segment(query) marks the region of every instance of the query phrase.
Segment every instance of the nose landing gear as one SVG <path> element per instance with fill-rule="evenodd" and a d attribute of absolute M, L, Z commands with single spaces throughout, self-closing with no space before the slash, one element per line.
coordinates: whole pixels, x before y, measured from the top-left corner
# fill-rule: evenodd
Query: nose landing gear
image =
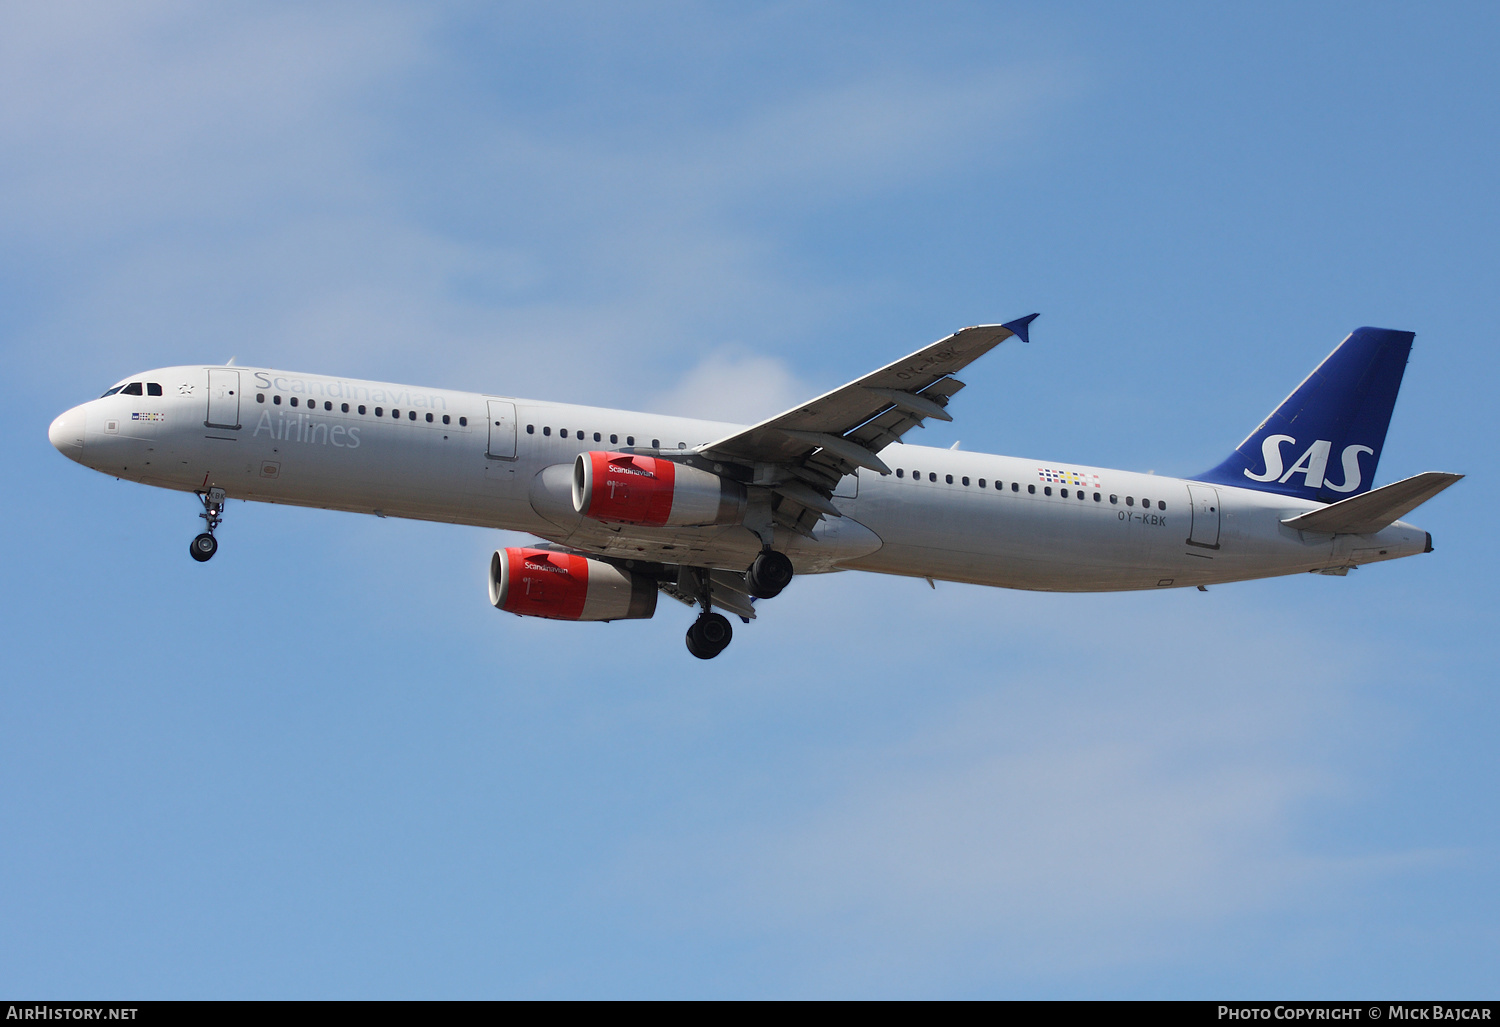
<path fill-rule="evenodd" d="M 225 493 L 223 489 L 212 488 L 196 493 L 204 507 L 204 512 L 198 515 L 205 520 L 207 530 L 194 538 L 190 544 L 190 554 L 195 561 L 206 562 L 214 556 L 218 547 L 214 532 L 223 519 L 223 510 L 225 503 Z"/>

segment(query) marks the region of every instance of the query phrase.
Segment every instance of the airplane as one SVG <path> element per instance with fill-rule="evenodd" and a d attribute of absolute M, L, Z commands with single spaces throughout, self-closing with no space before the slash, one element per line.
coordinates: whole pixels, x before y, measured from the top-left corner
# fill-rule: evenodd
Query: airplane
<path fill-rule="evenodd" d="M 537 544 L 497 549 L 488 562 L 489 601 L 509 613 L 577 622 L 651 618 L 662 593 L 700 611 L 685 636 L 691 655 L 711 660 L 727 647 L 733 635 L 729 614 L 747 624 L 798 575 L 854 570 L 1021 589 L 1074 592 L 1182 588 L 1305 572 L 1341 575 L 1358 566 L 1433 551 L 1431 534 L 1399 519 L 1464 476 L 1429 471 L 1377 488 L 1371 487 L 1415 333 L 1367 327 L 1356 329 L 1219 465 L 1190 479 L 906 444 L 906 434 L 929 419 L 949 421 L 961 369 L 1011 338 L 1027 342 L 1034 314 L 1004 324 L 967 327 L 894 363 L 758 424 L 743 425 L 488 394 L 440 390 L 228 364 L 167 367 L 135 374 L 53 420 L 48 438 L 66 457 L 106 475 L 196 494 L 206 529 L 191 540 L 190 554 L 201 563 L 214 555 L 229 498 L 514 530 L 537 536 Z"/>

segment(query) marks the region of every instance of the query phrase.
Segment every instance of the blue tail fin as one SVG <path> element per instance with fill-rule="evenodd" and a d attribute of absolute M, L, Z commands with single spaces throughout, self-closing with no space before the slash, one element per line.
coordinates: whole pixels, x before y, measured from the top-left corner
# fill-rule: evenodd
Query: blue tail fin
<path fill-rule="evenodd" d="M 1361 326 L 1351 333 L 1274 412 L 1219 465 L 1198 478 L 1203 481 L 1266 491 L 1329 503 L 1370 490 L 1415 333 Z"/>

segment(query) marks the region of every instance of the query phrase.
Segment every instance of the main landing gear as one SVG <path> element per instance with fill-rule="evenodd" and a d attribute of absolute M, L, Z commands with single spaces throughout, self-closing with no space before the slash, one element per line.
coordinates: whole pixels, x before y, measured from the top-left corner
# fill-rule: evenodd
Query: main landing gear
<path fill-rule="evenodd" d="M 712 585 L 709 570 L 696 570 L 696 592 L 703 611 L 686 633 L 686 646 L 694 657 L 705 660 L 714 658 L 726 648 L 732 639 L 732 626 L 727 618 L 712 610 Z M 783 554 L 768 548 L 759 555 L 744 576 L 751 596 L 761 599 L 773 598 L 782 592 L 792 579 L 794 572 L 790 559 Z M 691 578 L 684 577 L 683 590 L 692 590 Z"/>
<path fill-rule="evenodd" d="M 689 628 L 686 634 L 686 645 L 692 655 L 702 660 L 712 659 L 725 649 L 732 639 L 732 626 L 726 617 L 714 612 L 704 612 Z"/>
<path fill-rule="evenodd" d="M 779 595 L 793 578 L 793 566 L 789 558 L 776 550 L 766 549 L 758 555 L 745 575 L 752 596 L 763 599 L 769 599 Z"/>
<path fill-rule="evenodd" d="M 207 530 L 194 538 L 190 544 L 190 554 L 195 561 L 206 562 L 215 555 L 218 545 L 214 532 L 223 519 L 223 510 L 225 503 L 225 493 L 223 489 L 212 488 L 205 491 L 200 491 L 196 493 L 204 507 L 204 512 L 198 515 L 205 520 Z"/>
<path fill-rule="evenodd" d="M 712 583 L 709 569 L 697 569 L 690 573 L 696 578 L 696 590 L 702 613 L 686 632 L 686 645 L 690 653 L 698 659 L 707 660 L 716 657 L 729 645 L 733 635 L 732 627 L 728 619 L 712 610 Z"/>

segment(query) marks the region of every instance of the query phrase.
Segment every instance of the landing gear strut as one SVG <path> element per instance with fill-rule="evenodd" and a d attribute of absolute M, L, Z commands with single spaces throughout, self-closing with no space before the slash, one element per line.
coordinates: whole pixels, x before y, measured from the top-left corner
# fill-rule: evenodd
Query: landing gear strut
<path fill-rule="evenodd" d="M 780 594 L 793 578 L 793 567 L 790 559 L 780 552 L 770 549 L 766 549 L 758 555 L 745 575 L 752 596 L 762 599 L 770 599 Z"/>
<path fill-rule="evenodd" d="M 198 515 L 205 520 L 207 530 L 194 538 L 190 544 L 190 554 L 197 562 L 205 562 L 212 558 L 217 551 L 218 545 L 214 532 L 223 519 L 223 510 L 225 503 L 225 493 L 223 489 L 213 488 L 196 493 L 204 507 L 204 512 Z"/>
<path fill-rule="evenodd" d="M 703 612 L 686 632 L 686 644 L 689 651 L 694 657 L 705 660 L 714 658 L 726 648 L 732 639 L 732 627 L 728 619 L 712 610 L 711 580 L 710 573 L 706 568 L 688 572 L 696 578 L 696 589 Z"/>

